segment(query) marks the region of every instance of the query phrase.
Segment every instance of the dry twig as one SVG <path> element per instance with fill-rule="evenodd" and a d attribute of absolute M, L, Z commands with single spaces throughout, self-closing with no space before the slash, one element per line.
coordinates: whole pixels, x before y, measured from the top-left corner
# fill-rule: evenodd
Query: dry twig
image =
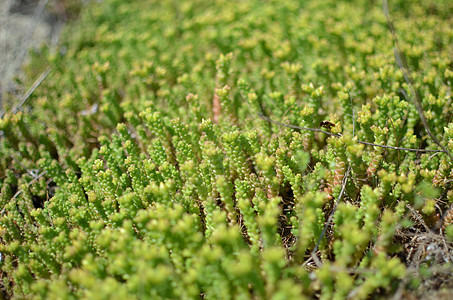
<path fill-rule="evenodd" d="M 51 72 L 51 68 L 47 68 L 34 83 L 30 88 L 21 98 L 19 102 L 15 105 L 11 111 L 14 114 L 22 107 L 34 92 L 41 84 L 47 77 L 50 72 Z M 0 119 L 5 115 L 5 111 L 0 114 Z"/>
<path fill-rule="evenodd" d="M 17 72 L 22 65 L 25 58 L 26 54 L 29 49 L 29 45 L 31 41 L 37 27 L 37 25 L 41 18 L 44 12 L 45 8 L 45 7 L 49 1 L 50 0 L 41 0 L 35 10 L 33 16 L 33 22 L 31 23 L 25 39 L 25 45 L 20 48 L 20 52 L 15 61 L 15 73 L 18 73 Z"/>
<path fill-rule="evenodd" d="M 332 136 L 336 137 L 340 137 L 343 135 L 339 134 L 336 134 L 319 129 L 315 128 L 301 127 L 293 125 L 282 123 L 271 119 L 259 113 L 259 117 L 271 123 L 273 123 L 277 125 L 286 127 L 294 129 L 311 131 L 314 132 L 319 132 Z M 417 149 L 398 147 L 391 146 L 385 145 L 381 145 L 373 143 L 357 140 L 356 143 L 372 146 L 378 147 L 395 150 L 407 151 L 411 152 L 428 153 L 428 152 L 433 153 L 438 153 L 440 152 L 447 153 L 443 150 Z"/>
<path fill-rule="evenodd" d="M 404 53 L 401 50 L 395 28 L 392 21 L 390 16 L 388 4 L 388 0 L 383 0 L 383 8 L 384 12 L 394 43 L 394 55 L 399 68 L 403 73 L 404 78 L 414 98 L 408 97 L 414 104 L 418 112 L 420 118 L 426 131 L 430 137 L 442 150 L 438 152 L 443 152 L 447 154 L 453 163 L 453 157 L 447 148 L 443 146 L 440 142 L 432 133 L 426 120 L 420 95 L 419 91 L 415 88 L 413 79 L 409 70 Z"/>
<path fill-rule="evenodd" d="M 342 188 L 339 195 L 334 207 L 331 212 L 322 232 L 318 239 L 316 244 L 312 252 L 311 251 L 311 256 L 319 269 L 323 265 L 317 256 L 316 253 L 318 250 L 320 244 L 328 228 L 329 227 L 338 206 L 345 192 L 345 190 L 348 179 L 349 174 L 351 170 L 351 167 L 349 166 L 343 178 L 342 184 Z"/>

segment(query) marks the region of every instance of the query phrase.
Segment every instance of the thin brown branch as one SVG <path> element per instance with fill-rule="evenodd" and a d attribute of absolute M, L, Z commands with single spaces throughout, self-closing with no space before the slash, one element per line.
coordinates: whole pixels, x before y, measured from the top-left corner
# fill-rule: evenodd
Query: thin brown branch
<path fill-rule="evenodd" d="M 316 254 L 318 250 L 320 244 L 328 228 L 329 227 L 338 206 L 345 192 L 346 186 L 348 179 L 349 174 L 351 170 L 351 167 L 349 166 L 343 178 L 341 190 L 332 212 L 331 212 L 322 232 L 318 239 L 316 244 L 312 252 L 311 251 L 311 256 L 316 264 L 318 268 L 320 268 L 322 264 L 318 258 Z"/>
<path fill-rule="evenodd" d="M 22 107 L 34 92 L 41 84 L 47 77 L 51 71 L 51 68 L 47 68 L 39 77 L 25 94 L 24 94 L 20 100 L 14 107 L 11 111 L 14 114 Z M 0 113 L 0 118 L 4 117 L 5 112 Z"/>
<path fill-rule="evenodd" d="M 38 23 L 41 19 L 45 10 L 45 7 L 49 1 L 50 0 L 40 0 L 33 14 L 33 21 L 30 23 L 28 32 L 27 33 L 25 40 L 25 45 L 20 46 L 20 51 L 18 56 L 16 57 L 14 67 L 15 65 L 15 73 L 17 73 L 22 65 L 25 59 L 27 51 L 29 51 L 29 46 L 36 29 Z"/>
<path fill-rule="evenodd" d="M 320 132 L 328 135 L 337 137 L 341 137 L 341 135 L 340 134 L 336 134 L 326 131 L 316 128 L 301 127 L 293 125 L 287 124 L 282 123 L 271 119 L 267 117 L 262 114 L 258 114 L 259 117 L 271 123 L 273 123 L 277 125 L 286 127 L 294 129 L 311 131 L 314 132 Z"/>
<path fill-rule="evenodd" d="M 418 112 L 420 118 L 426 131 L 430 137 L 450 158 L 453 163 L 453 157 L 447 148 L 443 146 L 437 138 L 432 133 L 426 120 L 421 99 L 420 93 L 415 87 L 414 82 L 409 69 L 407 63 L 404 53 L 402 52 L 396 32 L 396 31 L 390 16 L 388 4 L 388 0 L 383 0 L 383 8 L 384 12 L 394 43 L 394 55 L 399 68 L 403 73 L 404 78 L 414 98 L 408 97 L 414 104 Z"/>
<path fill-rule="evenodd" d="M 445 153 L 445 151 L 441 150 L 420 149 L 407 148 L 401 147 L 397 147 L 385 145 L 382 145 L 371 143 L 358 140 L 357 143 L 378 147 L 390 149 L 395 150 L 399 150 L 412 152 L 429 153 L 438 153 L 440 152 Z"/>
<path fill-rule="evenodd" d="M 387 145 L 381 145 L 373 143 L 357 140 L 356 143 L 372 146 L 378 147 L 395 150 L 407 151 L 411 152 L 430 153 L 440 153 L 438 152 L 447 153 L 443 150 L 417 149 L 400 147 L 396 147 Z M 311 131 L 315 132 L 319 132 L 332 136 L 336 137 L 340 137 L 343 135 L 339 134 L 336 134 L 319 129 L 315 128 L 301 127 L 293 125 L 282 123 L 271 119 L 263 115 L 259 114 L 259 117 L 271 123 L 273 123 L 277 125 L 294 129 Z"/>
<path fill-rule="evenodd" d="M 421 225 L 425 228 L 426 232 L 433 233 L 431 230 L 424 221 L 422 216 L 408 203 L 407 202 L 406 206 Z"/>

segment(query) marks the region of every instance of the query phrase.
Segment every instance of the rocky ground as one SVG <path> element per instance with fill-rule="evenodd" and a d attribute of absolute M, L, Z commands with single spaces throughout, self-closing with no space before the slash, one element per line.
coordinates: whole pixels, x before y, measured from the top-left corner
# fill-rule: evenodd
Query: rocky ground
<path fill-rule="evenodd" d="M 58 38 L 58 34 L 64 22 L 64 16 L 49 12 L 49 0 L 0 0 L 0 111 L 3 106 L 5 92 L 20 97 L 27 87 L 22 86 L 17 78 L 21 78 L 21 68 L 27 60 L 27 55 L 31 49 L 37 49 L 44 43 L 51 45 L 57 44 Z"/>

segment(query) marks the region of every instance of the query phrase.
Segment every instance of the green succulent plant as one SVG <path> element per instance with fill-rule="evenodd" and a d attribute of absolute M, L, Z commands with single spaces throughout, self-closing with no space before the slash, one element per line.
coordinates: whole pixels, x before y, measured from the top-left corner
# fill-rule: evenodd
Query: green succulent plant
<path fill-rule="evenodd" d="M 9 109 L 0 121 L 0 247 L 1 287 L 4 295 L 18 298 L 199 299 L 365 299 L 371 297 L 396 295 L 423 276 L 420 270 L 451 262 L 452 224 L 453 131 L 451 97 L 453 40 L 450 1 L 391 2 L 386 12 L 375 1 L 221 1 L 132 1 L 110 0 L 93 3 L 82 9 L 79 19 L 65 29 L 59 49 L 42 48 L 27 69 L 31 78 L 40 77 L 43 64 L 52 69 L 17 113 Z M 398 48 L 394 57 L 395 37 Z"/>

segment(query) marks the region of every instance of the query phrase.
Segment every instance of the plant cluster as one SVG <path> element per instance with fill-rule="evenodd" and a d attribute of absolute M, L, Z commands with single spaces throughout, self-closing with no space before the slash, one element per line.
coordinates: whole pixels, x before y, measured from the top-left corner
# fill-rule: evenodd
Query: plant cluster
<path fill-rule="evenodd" d="M 49 299 L 201 298 L 214 299 L 298 299 L 318 297 L 322 299 L 365 299 L 371 295 L 391 295 L 417 286 L 423 274 L 429 274 L 431 266 L 449 265 L 453 258 L 453 163 L 449 155 L 453 150 L 453 108 L 451 94 L 453 75 L 452 1 L 390 2 L 390 11 L 413 82 L 409 82 L 393 56 L 394 42 L 381 4 L 373 1 L 199 0 L 134 1 L 108 0 L 84 8 L 78 21 L 66 29 L 60 49 L 41 49 L 27 71 L 34 78 L 48 66 L 53 69 L 17 114 L 10 110 L 0 121 L 0 241 L 2 289 L 5 295 Z M 423 125 L 413 92 L 419 93 L 427 127 Z M 293 125 L 296 129 L 274 125 L 269 119 Z"/>

